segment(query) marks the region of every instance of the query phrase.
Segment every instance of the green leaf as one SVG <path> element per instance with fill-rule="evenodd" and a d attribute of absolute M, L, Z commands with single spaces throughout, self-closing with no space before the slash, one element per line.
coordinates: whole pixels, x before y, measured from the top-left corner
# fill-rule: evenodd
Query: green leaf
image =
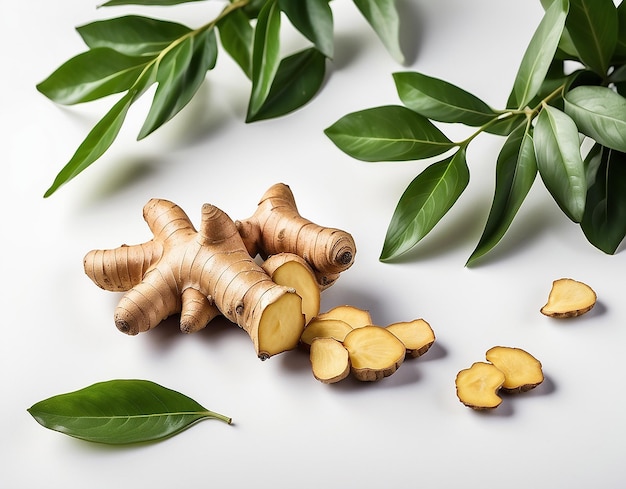
<path fill-rule="evenodd" d="M 580 222 L 583 216 L 587 188 L 583 161 L 581 156 L 578 130 L 573 120 L 565 113 L 551 106 L 545 106 L 537 118 L 534 134 L 534 139 L 538 170 L 545 185 L 563 212 L 574 222 Z"/>
<path fill-rule="evenodd" d="M 591 69 L 602 76 L 606 75 L 617 43 L 618 33 L 618 15 L 613 0 L 570 0 L 570 8 L 566 23 L 567 29 L 579 57 L 582 62 Z"/>
<path fill-rule="evenodd" d="M 189 33 L 190 29 L 182 24 L 134 15 L 99 21 L 77 27 L 77 31 L 85 42 L 90 48 L 107 47 L 130 56 L 137 56 L 156 55 L 162 51 L 175 40 Z"/>
<path fill-rule="evenodd" d="M 121 100 L 116 103 L 102 119 L 98 122 L 78 148 L 73 156 L 56 177 L 52 185 L 43 196 L 48 197 L 54 193 L 59 187 L 75 177 L 100 157 L 111 145 L 117 136 L 129 109 L 135 98 L 135 92 L 129 91 Z"/>
<path fill-rule="evenodd" d="M 462 89 L 445 81 L 434 78 L 415 72 L 402 72 L 393 74 L 397 91 L 402 102 L 407 107 L 432 120 L 450 123 L 460 123 L 472 126 L 480 126 L 499 116 L 489 106 L 477 97 Z"/>
<path fill-rule="evenodd" d="M 540 89 L 549 70 L 556 51 L 564 28 L 569 6 L 569 0 L 554 0 L 545 13 L 540 23 L 532 37 L 523 57 L 514 82 L 513 88 L 507 103 L 508 108 L 523 108 L 533 99 Z"/>
<path fill-rule="evenodd" d="M 387 49 L 397 62 L 404 63 L 405 61 L 404 55 L 400 46 L 399 38 L 400 22 L 395 0 L 353 0 L 355 4 L 365 18 L 372 27 Z"/>
<path fill-rule="evenodd" d="M 224 49 L 239 66 L 249 79 L 252 77 L 252 57 L 253 29 L 247 16 L 239 9 L 231 12 L 220 20 L 217 25 L 221 43 Z"/>
<path fill-rule="evenodd" d="M 497 245 L 505 234 L 526 197 L 536 177 L 537 167 L 534 145 L 527 124 L 522 124 L 510 134 L 502 148 L 498 157 L 496 169 L 496 181 L 494 197 L 488 218 L 482 235 L 477 246 L 470 257 L 466 265 L 470 265 Z"/>
<path fill-rule="evenodd" d="M 264 103 L 253 118 L 248 119 L 249 122 L 278 117 L 294 111 L 310 101 L 319 90 L 325 77 L 325 71 L 326 57 L 315 48 L 310 48 L 294 54 L 281 61 L 269 94 Z"/>
<path fill-rule="evenodd" d="M 578 127 L 579 131 L 605 146 L 626 153 L 626 98 L 607 87 L 591 86 L 578 86 L 565 94 L 565 111 L 574 121 Z"/>
<path fill-rule="evenodd" d="M 181 4 L 186 3 L 190 3 L 200 1 L 206 1 L 204 0 L 110 0 L 100 5 L 100 7 L 112 6 L 135 5 L 158 6 L 168 6 Z"/>
<path fill-rule="evenodd" d="M 325 130 L 325 134 L 343 151 L 349 155 L 360 160 L 372 162 L 377 161 L 395 161 L 418 160 L 441 154 L 457 146 L 426 118 L 403 106 L 382 106 L 352 113 L 344 116 Z"/>
<path fill-rule="evenodd" d="M 587 158 L 588 168 L 587 176 L 590 184 L 587 195 L 587 202 L 581 226 L 583 231 L 589 242 L 607 254 L 614 254 L 616 250 L 626 235 L 626 154 L 596 144 Z"/>
<path fill-rule="evenodd" d="M 281 13 L 276 0 L 269 0 L 264 6 L 259 14 L 254 32 L 252 66 L 252 88 L 248 108 L 247 121 L 254 118 L 263 105 L 269 93 L 280 62 L 280 35 Z"/>
<path fill-rule="evenodd" d="M 389 261 L 400 256 L 414 247 L 423 237 L 427 235 L 455 203 L 466 187 L 469 181 L 469 170 L 467 166 L 464 148 L 460 148 L 455 154 L 444 160 L 431 164 L 411 182 L 401 197 L 395 210 L 388 228 L 380 258 L 381 261 Z"/>
<path fill-rule="evenodd" d="M 37 85 L 37 89 L 48 98 L 60 104 L 70 105 L 90 101 L 127 90 L 133 85 L 146 67 L 152 60 L 151 58 L 130 56 L 125 55 L 108 48 L 96 48 L 75 56 L 63 64 L 46 79 Z"/>
<path fill-rule="evenodd" d="M 176 115 L 193 97 L 205 79 L 207 71 L 214 67 L 217 56 L 217 44 L 214 29 L 207 29 L 185 39 L 164 56 L 158 68 L 156 78 L 158 85 L 149 113 L 138 137 L 140 139 L 144 138 Z"/>
<path fill-rule="evenodd" d="M 614 57 L 615 60 L 622 62 L 626 61 L 626 2 L 622 1 L 617 7 L 618 27 L 618 34 L 615 48 Z"/>
<path fill-rule="evenodd" d="M 88 387 L 72 392 L 55 396 L 34 404 L 28 411 L 38 423 L 47 428 L 77 438 L 92 442 L 117 445 L 160 440 L 176 434 L 203 419 L 218 419 L 230 424 L 231 418 L 209 411 L 194 400 L 178 392 L 149 381 L 137 380 L 112 380 L 94 384 Z"/>
<path fill-rule="evenodd" d="M 329 0 L 301 0 L 297 1 L 289 0 L 279 0 L 280 9 L 285 13 L 295 28 L 314 44 L 316 48 L 328 58 L 332 58 L 334 49 L 333 28 L 333 16 L 332 11 L 329 5 Z"/>

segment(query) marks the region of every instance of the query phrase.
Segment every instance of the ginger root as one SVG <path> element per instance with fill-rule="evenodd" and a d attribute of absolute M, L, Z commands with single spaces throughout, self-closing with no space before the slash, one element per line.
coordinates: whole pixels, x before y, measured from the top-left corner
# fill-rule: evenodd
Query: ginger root
<path fill-rule="evenodd" d="M 585 283 L 574 280 L 570 278 L 562 278 L 554 281 L 547 302 L 541 309 L 541 313 L 547 316 L 555 318 L 567 318 L 579 316 L 591 310 L 595 305 L 597 298 L 595 291 Z"/>
<path fill-rule="evenodd" d="M 355 248 L 349 233 L 310 224 L 297 214 L 291 192 L 286 185 L 279 184 L 268 191 L 270 197 L 278 188 L 280 195 L 290 195 L 291 212 L 267 208 L 239 226 L 224 212 L 210 204 L 203 204 L 200 229 L 196 230 L 183 210 L 174 203 L 160 199 L 152 199 L 144 207 L 144 218 L 153 234 L 153 239 L 138 245 L 123 245 L 115 249 L 90 251 L 84 258 L 84 270 L 94 283 L 105 290 L 125 292 L 114 312 L 115 324 L 120 331 L 133 335 L 152 329 L 169 316 L 180 312 L 180 327 L 183 332 L 194 332 L 204 328 L 215 316 L 222 315 L 245 330 L 250 337 L 259 358 L 264 359 L 298 346 L 306 321 L 318 314 L 320 291 L 333 282 L 323 276 L 335 277 L 353 263 Z M 263 247 L 250 252 L 250 234 L 243 238 L 239 229 L 244 229 L 260 238 L 254 242 Z M 265 269 L 254 260 L 261 249 L 265 259 Z M 302 253 L 298 257 L 281 253 Z"/>
<path fill-rule="evenodd" d="M 455 381 L 457 392 L 457 396 L 462 403 L 467 406 L 477 410 L 483 410 L 495 408 L 501 404 L 502 400 L 497 393 L 505 380 L 505 374 L 492 364 L 484 362 L 474 362 L 470 368 L 462 370 L 458 373 Z"/>
<path fill-rule="evenodd" d="M 310 353 L 310 360 L 314 377 L 321 382 L 329 384 L 338 382 L 346 378 L 350 372 L 350 360 L 348 351 L 341 342 L 332 338 L 316 338 L 311 342 Z"/>
<path fill-rule="evenodd" d="M 533 356 L 527 352 L 519 348 L 515 348 L 500 346 L 494 346 L 486 352 L 486 360 L 491 363 L 504 373 L 505 379 L 501 387 L 504 390 L 508 392 L 525 392 L 537 386 L 543 382 L 544 378 L 541 363 Z"/>
<path fill-rule="evenodd" d="M 406 348 L 407 355 L 414 357 L 418 357 L 426 353 L 435 341 L 435 336 L 430 324 L 423 319 L 416 319 L 416 320 L 405 322 L 399 322 L 388 325 L 386 329 L 391 332 L 403 342 Z"/>
<path fill-rule="evenodd" d="M 310 348 L 314 340 L 320 338 L 331 338 L 341 342 L 343 342 L 346 336 L 353 328 L 346 322 L 336 319 L 325 319 L 315 318 L 310 322 L 308 323 L 303 332 L 300 339 L 302 346 L 306 349 Z"/>
<path fill-rule="evenodd" d="M 372 319 L 369 311 L 350 305 L 340 305 L 318 315 L 316 319 L 333 319 L 342 321 L 346 323 L 352 328 L 358 328 L 369 325 L 372 325 Z"/>

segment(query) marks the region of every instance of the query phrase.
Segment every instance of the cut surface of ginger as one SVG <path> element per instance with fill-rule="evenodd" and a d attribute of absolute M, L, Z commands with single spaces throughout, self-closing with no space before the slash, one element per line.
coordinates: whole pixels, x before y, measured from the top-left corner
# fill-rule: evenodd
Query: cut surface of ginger
<path fill-rule="evenodd" d="M 276 354 L 296 348 L 298 345 L 300 337 L 304 329 L 304 315 L 302 312 L 302 298 L 294 292 L 285 294 L 277 301 L 264 308 L 259 324 L 256 341 L 258 345 L 258 358 L 264 360 Z"/>
<path fill-rule="evenodd" d="M 541 363 L 533 356 L 524 350 L 517 348 L 500 346 L 496 346 L 486 351 L 486 360 L 491 363 L 504 373 L 505 379 L 501 387 L 504 390 L 511 392 L 522 392 L 530 390 L 543 382 L 544 378 Z"/>
<path fill-rule="evenodd" d="M 541 313 L 547 316 L 555 318 L 567 318 L 581 315 L 592 309 L 596 302 L 597 298 L 595 291 L 585 283 L 568 278 L 562 278 L 554 281 L 546 304 L 541 309 Z"/>
<path fill-rule="evenodd" d="M 301 336 L 300 341 L 303 347 L 310 348 L 313 341 L 317 338 L 332 338 L 342 342 L 345 338 L 345 336 L 353 329 L 346 322 L 336 319 L 323 319 L 315 318 L 306 326 Z"/>
<path fill-rule="evenodd" d="M 470 368 L 462 370 L 458 373 L 455 381 L 458 399 L 465 405 L 474 409 L 479 410 L 493 409 L 500 405 L 502 400 L 497 394 L 505 380 L 505 374 L 493 364 L 485 362 L 475 362 Z"/>
<path fill-rule="evenodd" d="M 353 375 L 360 381 L 376 381 L 393 374 L 402 363 L 406 355 L 406 347 L 396 336 L 385 328 L 374 326 L 365 326 L 351 330 L 345 337 L 343 344 L 348 351 Z"/>
<path fill-rule="evenodd" d="M 345 322 L 353 328 L 358 328 L 369 325 L 372 325 L 372 320 L 369 311 L 350 305 L 340 305 L 318 315 L 318 319 L 337 319 Z"/>
<path fill-rule="evenodd" d="M 405 322 L 399 322 L 388 325 L 386 329 L 394 334 L 406 346 L 406 354 L 411 357 L 419 357 L 428 351 L 435 340 L 435 335 L 429 323 L 423 319 L 416 319 L 416 320 Z"/>
<path fill-rule="evenodd" d="M 316 379 L 327 384 L 339 382 L 347 377 L 350 372 L 350 361 L 348 352 L 342 343 L 332 338 L 315 338 L 310 347 L 310 358 L 313 374 Z"/>

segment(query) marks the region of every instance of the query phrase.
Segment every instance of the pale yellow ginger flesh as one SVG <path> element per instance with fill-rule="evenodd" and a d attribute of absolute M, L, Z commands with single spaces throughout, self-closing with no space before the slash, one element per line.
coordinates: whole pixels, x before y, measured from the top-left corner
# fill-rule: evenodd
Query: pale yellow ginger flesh
<path fill-rule="evenodd" d="M 595 291 L 585 283 L 568 278 L 562 278 L 554 281 L 546 304 L 541 309 L 541 313 L 547 316 L 555 318 L 567 318 L 579 316 L 591 310 L 595 304 L 597 299 Z"/>
<path fill-rule="evenodd" d="M 427 352 L 435 341 L 435 335 L 429 323 L 422 318 L 406 322 L 399 322 L 388 325 L 386 329 L 394 334 L 406 346 L 406 354 L 411 357 L 418 357 Z"/>
<path fill-rule="evenodd" d="M 350 361 L 348 352 L 342 343 L 332 338 L 315 338 L 312 343 L 310 349 L 310 358 L 313 374 L 316 379 L 327 384 L 339 382 L 347 377 L 350 372 Z"/>
<path fill-rule="evenodd" d="M 347 334 L 343 342 L 344 347 L 348 350 L 350 359 L 352 373 L 359 381 L 376 381 L 393 374 L 404 361 L 406 354 L 406 347 L 395 335 L 384 328 L 376 326 L 362 326 L 351 331 Z"/>
<path fill-rule="evenodd" d="M 331 338 L 343 342 L 346 336 L 353 328 L 345 322 L 337 319 L 323 319 L 315 318 L 307 325 L 302 333 L 300 340 L 302 345 L 305 349 L 310 347 L 313 341 L 317 338 Z"/>
<path fill-rule="evenodd" d="M 502 400 L 498 395 L 499 390 L 505 381 L 505 374 L 493 364 L 484 362 L 475 362 L 470 368 L 462 370 L 458 373 L 455 381 L 457 397 L 465 405 L 473 409 L 480 410 L 493 409 L 500 405 Z"/>
<path fill-rule="evenodd" d="M 530 390 L 543 382 L 544 378 L 541 363 L 533 356 L 527 352 L 519 348 L 506 347 L 502 346 L 496 346 L 486 351 L 486 360 L 491 363 L 504 373 L 505 379 L 501 387 L 504 390 L 511 392 L 522 392 Z"/>
<path fill-rule="evenodd" d="M 321 290 L 313 271 L 306 261 L 301 257 L 292 253 L 280 253 L 275 255 L 270 256 L 266 261 L 262 263 L 262 267 L 268 274 L 274 282 L 280 285 L 295 289 L 296 293 L 302 298 L 302 311 L 305 316 L 305 323 L 309 323 L 312 319 L 318 315 L 320 310 Z"/>
<path fill-rule="evenodd" d="M 353 328 L 359 328 L 365 326 L 372 325 L 372 319 L 369 311 L 350 305 L 340 305 L 333 308 L 324 313 L 318 314 L 318 319 L 333 319 L 340 320 L 348 324 Z"/>

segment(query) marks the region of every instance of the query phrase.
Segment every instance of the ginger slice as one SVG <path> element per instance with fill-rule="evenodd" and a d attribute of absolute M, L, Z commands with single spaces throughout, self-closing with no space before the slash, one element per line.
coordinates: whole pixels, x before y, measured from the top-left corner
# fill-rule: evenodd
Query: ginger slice
<path fill-rule="evenodd" d="M 480 410 L 493 409 L 500 405 L 502 400 L 497 393 L 505 381 L 505 374 L 493 364 L 484 362 L 475 362 L 470 368 L 462 370 L 458 373 L 455 382 L 456 386 L 457 396 L 463 404 L 473 409 Z"/>
<path fill-rule="evenodd" d="M 305 315 L 305 323 L 307 324 L 320 313 L 320 289 L 314 272 L 305 260 L 298 255 L 291 253 L 281 253 L 270 256 L 261 266 L 276 284 L 295 289 L 296 293 L 302 298 L 302 311 Z"/>
<path fill-rule="evenodd" d="M 369 325 L 372 325 L 372 320 L 369 311 L 361 309 L 351 305 L 341 305 L 333 308 L 324 313 L 318 315 L 318 319 L 337 319 L 346 322 L 353 328 L 358 328 Z"/>
<path fill-rule="evenodd" d="M 305 328 L 300 338 L 301 345 L 308 349 L 316 338 L 332 338 L 342 342 L 347 334 L 352 331 L 352 327 L 345 322 L 337 319 L 323 319 L 315 318 Z"/>
<path fill-rule="evenodd" d="M 541 313 L 547 316 L 555 318 L 567 318 L 581 315 L 592 309 L 596 302 L 597 298 L 595 291 L 585 283 L 574 280 L 570 278 L 562 278 L 554 281 L 547 302 L 541 309 Z"/>
<path fill-rule="evenodd" d="M 311 344 L 310 351 L 310 358 L 313 374 L 316 379 L 326 384 L 335 383 L 346 378 L 350 372 L 350 361 L 348 352 L 342 343 L 332 338 L 315 338 Z"/>
<path fill-rule="evenodd" d="M 343 342 L 344 347 L 348 350 L 351 364 L 351 370 L 357 379 L 363 381 L 377 381 L 394 373 L 403 362 L 406 354 L 406 347 L 396 336 L 385 328 L 374 326 L 364 326 L 352 330 L 346 336 Z"/>
<path fill-rule="evenodd" d="M 504 390 L 510 392 L 525 392 L 535 387 L 543 382 L 544 378 L 541 363 L 533 356 L 524 350 L 517 348 L 498 346 L 490 348 L 486 353 L 486 359 L 504 373 L 505 379 L 501 387 Z"/>
<path fill-rule="evenodd" d="M 399 322 L 388 325 L 386 329 L 391 332 L 402 341 L 406 348 L 406 354 L 413 358 L 421 356 L 428 351 L 435 340 L 435 336 L 430 324 L 423 319 L 416 319 L 416 320 L 405 322 Z"/>

